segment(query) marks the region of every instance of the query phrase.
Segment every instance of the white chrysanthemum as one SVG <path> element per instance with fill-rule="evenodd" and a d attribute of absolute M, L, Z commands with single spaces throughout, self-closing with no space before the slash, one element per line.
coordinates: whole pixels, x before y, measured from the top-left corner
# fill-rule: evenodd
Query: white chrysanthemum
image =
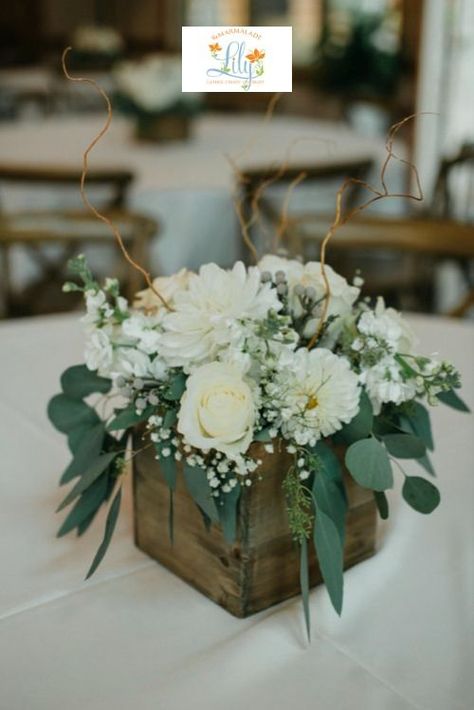
<path fill-rule="evenodd" d="M 279 310 L 281 305 L 273 289 L 267 284 L 262 284 L 258 268 L 251 268 L 247 271 L 242 263 L 238 262 L 231 271 L 227 271 L 212 263 L 201 267 L 199 274 L 191 274 L 189 278 L 188 290 L 176 293 L 174 311 L 166 314 L 162 322 L 164 330 L 161 343 L 161 354 L 174 366 L 182 366 L 186 369 L 213 360 L 220 350 L 240 343 L 245 335 L 241 320 L 263 320 L 270 309 Z"/>
<path fill-rule="evenodd" d="M 284 436 L 300 445 L 314 445 L 319 438 L 329 436 L 341 428 L 343 424 L 351 421 L 358 412 L 359 404 L 359 388 L 357 375 L 351 371 L 348 361 L 323 348 L 319 348 L 309 351 L 305 348 L 301 348 L 293 353 L 287 352 L 283 354 L 273 382 L 267 386 L 271 409 L 279 411 L 279 425 Z"/>
<path fill-rule="evenodd" d="M 314 288 L 316 293 L 316 301 L 323 298 L 326 292 L 326 288 L 321 271 L 321 262 L 310 262 L 303 264 L 295 260 L 288 260 L 277 256 L 265 255 L 259 263 L 259 267 L 262 272 L 267 271 L 273 274 L 280 270 L 285 273 L 290 291 L 290 308 L 295 317 L 300 317 L 303 312 L 300 300 L 293 292 L 294 287 L 298 285 Z M 349 285 L 345 278 L 336 273 L 329 265 L 324 266 L 330 289 L 330 296 L 327 317 L 334 316 L 344 316 L 351 312 L 353 305 L 360 293 L 360 289 L 354 286 Z M 314 322 L 310 322 L 305 333 L 305 337 L 309 337 L 315 332 L 318 322 L 316 318 Z"/>

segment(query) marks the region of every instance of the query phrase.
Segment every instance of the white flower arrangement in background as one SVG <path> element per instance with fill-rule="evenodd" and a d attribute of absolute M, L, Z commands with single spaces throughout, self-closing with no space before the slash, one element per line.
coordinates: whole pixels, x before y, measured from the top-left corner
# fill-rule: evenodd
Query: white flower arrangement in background
<path fill-rule="evenodd" d="M 181 92 L 181 57 L 153 54 L 136 61 L 123 61 L 114 68 L 113 76 L 118 92 L 129 100 L 140 112 L 151 114 L 156 114 L 187 102 L 187 97 Z"/>
<path fill-rule="evenodd" d="M 86 25 L 77 28 L 73 34 L 72 41 L 75 50 L 85 53 L 108 54 L 113 55 L 118 54 L 124 49 L 124 42 L 122 37 L 119 32 L 112 27 L 108 26 Z"/>

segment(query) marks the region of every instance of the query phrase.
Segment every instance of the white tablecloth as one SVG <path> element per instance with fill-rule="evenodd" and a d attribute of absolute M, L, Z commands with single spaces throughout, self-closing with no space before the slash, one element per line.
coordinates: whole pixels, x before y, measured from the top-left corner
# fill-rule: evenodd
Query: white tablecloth
<path fill-rule="evenodd" d="M 195 120 L 192 139 L 158 145 L 134 141 L 130 123 L 117 114 L 108 133 L 96 147 L 90 158 L 90 166 L 131 169 L 136 175 L 130 198 L 130 206 L 159 220 L 162 225 L 161 235 L 152 252 L 151 271 L 170 274 L 183 266 L 194 269 L 207 260 L 229 266 L 237 259 L 241 243 L 233 202 L 234 178 L 226 154 L 238 160 L 240 167 L 278 167 L 285 159 L 291 164 L 320 165 L 352 159 L 371 159 L 380 163 L 384 155 L 383 142 L 358 135 L 343 125 L 301 118 L 273 116 L 271 123 L 264 124 L 261 115 L 204 115 Z M 104 115 L 73 117 L 66 116 L 0 126 L 0 162 L 43 166 L 54 165 L 81 168 L 82 152 L 104 123 Z M 0 192 L 1 207 L 5 210 L 50 206 L 63 207 L 64 193 L 40 190 L 30 191 L 25 201 L 25 192 L 1 187 Z M 331 210 L 335 201 L 336 187 L 331 194 L 324 208 Z M 394 165 L 395 179 L 399 179 L 399 170 Z"/>
<path fill-rule="evenodd" d="M 440 406 L 433 413 L 437 446 L 434 458 L 443 503 L 430 517 L 423 516 L 400 504 L 399 489 L 390 493 L 392 516 L 381 531 L 377 555 L 345 573 L 345 604 L 341 620 L 333 612 L 323 587 L 310 593 L 314 640 L 306 645 L 300 601 L 296 599 L 245 620 L 237 620 L 133 547 L 130 495 L 104 564 L 90 582 L 82 581 L 102 534 L 102 524 L 97 524 L 82 538 L 54 539 L 60 518 L 53 513 L 65 491 L 57 489 L 57 480 L 68 459 L 66 441 L 49 426 L 45 413 L 47 399 L 58 390 L 59 374 L 69 365 L 81 362 L 82 336 L 75 315 L 5 323 L 0 326 L 0 491 L 0 708 L 7 710 L 169 710 L 240 710 L 244 707 L 265 710 L 286 710 L 289 706 L 304 710 L 458 710 L 472 708 L 474 685 L 472 670 L 472 520 L 474 443 L 472 418 Z M 463 371 L 465 399 L 474 404 L 474 326 L 446 320 L 412 316 L 424 352 L 440 351 Z"/>

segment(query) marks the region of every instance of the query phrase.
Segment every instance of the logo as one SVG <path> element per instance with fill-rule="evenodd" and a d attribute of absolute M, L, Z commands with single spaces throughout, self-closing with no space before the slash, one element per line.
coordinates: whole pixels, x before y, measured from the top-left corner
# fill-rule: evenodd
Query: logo
<path fill-rule="evenodd" d="M 277 92 L 290 92 L 292 88 L 292 72 L 291 53 L 292 27 L 182 27 L 182 92 L 233 92 L 238 91 Z"/>

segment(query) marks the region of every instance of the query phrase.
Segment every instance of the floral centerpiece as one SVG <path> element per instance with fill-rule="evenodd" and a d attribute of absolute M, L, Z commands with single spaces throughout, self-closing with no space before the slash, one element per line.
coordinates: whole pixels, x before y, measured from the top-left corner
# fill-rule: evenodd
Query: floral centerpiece
<path fill-rule="evenodd" d="M 121 62 L 114 70 L 114 79 L 116 87 L 116 105 L 125 113 L 134 117 L 136 121 L 136 133 L 138 138 L 152 140 L 162 140 L 187 137 L 189 133 L 190 120 L 199 109 L 199 100 L 195 94 L 183 94 L 181 90 L 181 62 L 179 57 L 164 55 L 149 55 L 138 61 Z"/>
<path fill-rule="evenodd" d="M 71 54 L 70 61 L 71 67 L 75 69 L 99 69 L 103 70 L 108 69 L 122 56 L 125 45 L 122 37 L 118 31 L 112 27 L 103 25 L 82 25 L 75 30 L 71 38 L 71 42 L 74 48 Z"/>
<path fill-rule="evenodd" d="M 347 505 L 341 464 L 332 453 L 334 445 L 343 446 L 346 469 L 357 484 L 372 492 L 380 514 L 385 519 L 389 512 L 385 492 L 393 486 L 395 474 L 404 477 L 402 492 L 405 501 L 419 513 L 431 513 L 441 501 L 428 452 L 434 450 L 428 407 L 443 403 L 461 411 L 467 408 L 455 391 L 460 387 L 460 376 L 452 364 L 417 352 L 414 333 L 400 314 L 379 299 L 373 308 L 361 295 L 362 280 L 357 276 L 352 283 L 318 262 L 303 263 L 267 254 L 252 268 L 239 262 L 228 271 L 210 262 L 195 273 L 184 270 L 169 278 L 158 278 L 131 303 L 120 295 L 118 281 L 108 278 L 103 286 L 96 282 L 82 256 L 72 261 L 71 267 L 80 282 L 67 283 L 64 289 L 84 292 L 85 364 L 68 368 L 61 378 L 62 390 L 49 404 L 49 418 L 66 435 L 73 457 L 60 482 L 77 480 L 59 508 L 73 505 L 58 534 L 76 530 L 81 535 L 111 498 L 104 538 L 87 576 L 95 571 L 109 544 L 118 515 L 130 433 L 140 427 L 145 447 L 151 447 L 159 464 L 156 475 L 162 475 L 172 491 L 179 473 L 184 470 L 190 493 L 208 525 L 215 520 L 231 544 L 238 532 L 239 501 L 245 489 L 261 485 L 261 451 L 283 450 L 291 459 L 280 489 L 286 503 L 289 529 L 301 552 L 301 587 L 308 624 L 308 541 L 314 540 L 319 565 L 335 610 L 341 613 L 343 581 L 343 545 Z M 400 461 L 414 458 L 428 476 L 406 475 Z M 117 396 L 120 406 L 103 414 L 102 400 Z M 92 404 L 86 398 L 98 392 L 99 400 Z"/>

